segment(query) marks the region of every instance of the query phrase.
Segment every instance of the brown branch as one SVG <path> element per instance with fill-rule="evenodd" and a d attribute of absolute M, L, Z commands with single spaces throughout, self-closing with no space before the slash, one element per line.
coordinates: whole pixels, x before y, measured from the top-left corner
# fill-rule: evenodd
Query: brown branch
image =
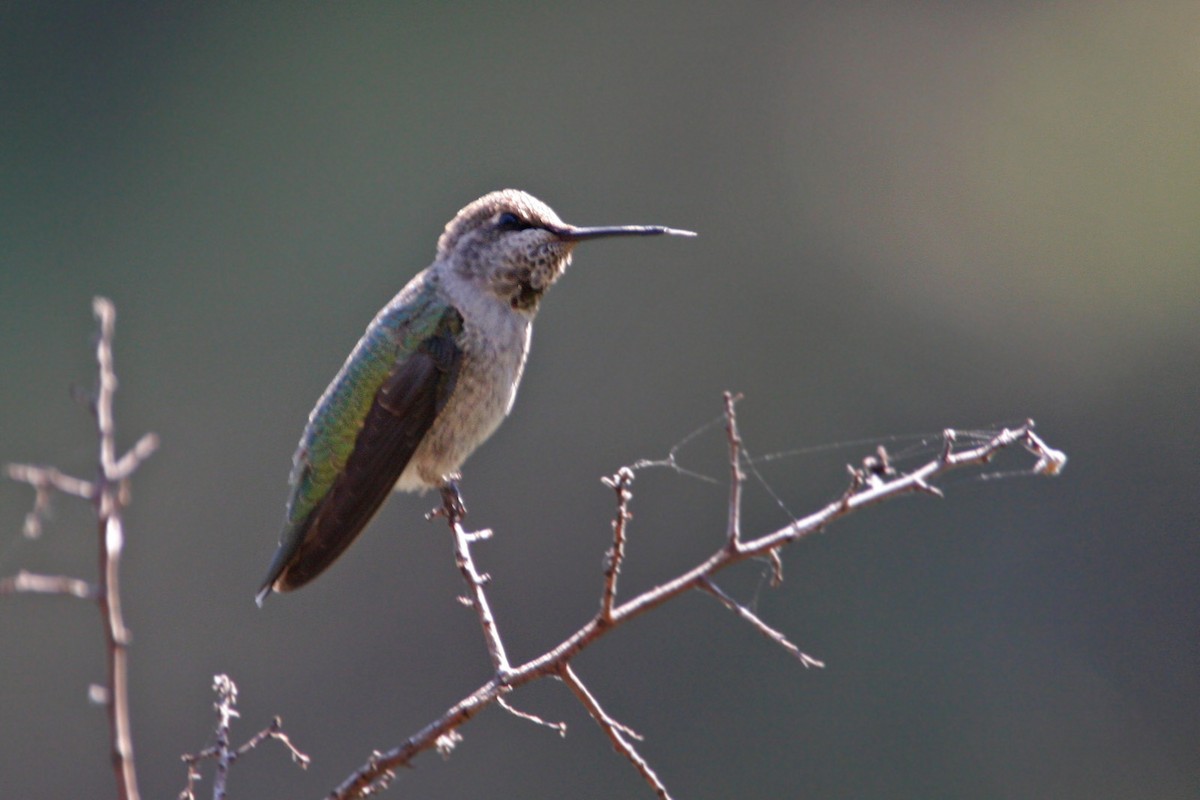
<path fill-rule="evenodd" d="M 145 435 L 127 454 L 117 458 L 112 399 L 118 383 L 113 366 L 114 307 L 108 299 L 96 297 L 92 305 L 99 324 L 96 348 L 98 387 L 89 404 L 96 422 L 99 446 L 97 477 L 91 482 L 69 476 L 52 467 L 9 465 L 6 472 L 11 479 L 30 484 L 36 493 L 33 510 L 26 516 L 25 535 L 37 535 L 49 509 L 51 490 L 91 501 L 96 509 L 98 528 L 98 579 L 95 586 L 67 576 L 33 575 L 24 571 L 0 584 L 0 595 L 25 591 L 96 599 L 102 613 L 106 643 L 107 680 L 102 692 L 108 712 L 112 761 L 119 800 L 136 800 L 140 797 L 135 769 L 129 711 L 127 651 L 130 636 L 121 611 L 119 564 L 125 540 L 121 513 L 127 501 L 126 481 L 156 448 L 159 440 L 152 434 Z"/>
<path fill-rule="evenodd" d="M 608 715 L 575 673 L 568 662 L 564 662 L 559 672 L 560 677 L 609 738 L 615 749 L 629 760 L 661 800 L 672 800 L 665 786 L 654 771 L 640 755 L 626 736 L 641 739 L 641 737 Z"/>
<path fill-rule="evenodd" d="M 746 542 L 740 538 L 726 542 L 711 557 L 675 578 L 650 589 L 604 614 L 603 610 L 567 638 L 542 655 L 489 680 L 400 745 L 385 752 L 377 752 L 327 796 L 329 800 L 347 800 L 376 793 L 389 784 L 397 767 L 409 765 L 418 754 L 457 740 L 456 730 L 506 693 L 543 677 L 560 676 L 611 736 L 618 724 L 605 715 L 587 691 L 579 692 L 581 685 L 570 669 L 570 659 L 623 624 L 690 590 L 715 588 L 711 577 L 726 568 L 750 559 L 767 557 L 777 564 L 779 549 L 824 528 L 856 510 L 907 494 L 929 491 L 935 479 L 953 470 L 986 464 L 999 452 L 1019 444 L 1039 459 L 1035 468 L 1041 474 L 1058 474 L 1067 458 L 1032 433 L 1033 420 L 1015 428 L 1003 430 L 989 440 L 971 448 L 956 450 L 954 431 L 946 432 L 944 449 L 938 457 L 907 474 L 898 474 L 887 462 L 886 453 L 878 454 L 873 463 L 865 463 L 863 469 L 851 469 L 851 485 L 840 498 L 802 519 Z M 783 637 L 733 600 L 735 610 L 775 642 Z M 468 578 L 475 597 L 482 596 L 483 579 Z M 494 622 L 483 622 L 485 637 L 495 634 Z M 656 777 L 651 783 L 662 797 L 665 791 Z M 732 416 L 732 402 L 726 407 Z M 731 491 L 731 504 L 737 500 Z"/>
<path fill-rule="evenodd" d="M 332 800 L 365 797 L 376 793 L 390 784 L 397 767 L 406 766 L 420 753 L 439 747 L 443 739 L 451 736 L 463 725 L 496 700 L 504 688 L 496 676 L 483 686 L 457 703 L 436 720 L 427 725 L 400 745 L 385 752 L 374 752 L 363 765 L 327 796 Z"/>

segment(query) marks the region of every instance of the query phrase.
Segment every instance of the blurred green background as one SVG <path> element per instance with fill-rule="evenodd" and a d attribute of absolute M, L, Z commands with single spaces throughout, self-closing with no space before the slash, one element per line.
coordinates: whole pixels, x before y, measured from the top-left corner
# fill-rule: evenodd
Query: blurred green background
<path fill-rule="evenodd" d="M 1191 798 L 1200 794 L 1200 546 L 1196 497 L 1200 366 L 1200 15 L 1192 2 L 761 4 L 756 3 L 272 4 L 3 3 L 0 18 L 0 460 L 47 462 L 86 476 L 95 457 L 90 422 L 69 387 L 93 385 L 91 296 L 117 302 L 118 433 L 124 447 L 151 429 L 164 444 L 136 478 L 124 572 L 137 754 L 145 797 L 174 797 L 184 783 L 179 754 L 200 749 L 211 737 L 211 675 L 227 671 L 241 687 L 244 737 L 278 715 L 314 764 L 302 774 L 272 745 L 237 764 L 229 788 L 237 798 L 321 797 L 372 752 L 396 745 L 488 677 L 476 619 L 454 601 L 461 589 L 445 531 L 420 520 L 434 498 L 395 497 L 352 550 L 317 584 L 256 609 L 251 598 L 276 543 L 291 455 L 307 412 L 371 317 L 431 257 L 440 227 L 468 200 L 505 185 L 533 191 L 572 223 L 660 223 L 699 230 L 699 240 L 614 241 L 584 246 L 543 307 L 521 396 L 508 423 L 467 465 L 464 486 L 472 523 L 498 532 L 478 553 L 512 658 L 531 658 L 584 622 L 596 607 L 613 499 L 597 478 L 641 457 L 655 458 L 719 411 L 721 389 L 744 391 L 742 427 L 752 454 L 896 433 L 1036 418 L 1045 437 L 1072 457 L 1059 480 L 950 481 L 946 501 L 917 497 L 863 513 L 786 552 L 786 585 L 761 591 L 761 567 L 748 567 L 723 583 L 829 667 L 807 672 L 707 597 L 687 597 L 619 632 L 579 658 L 577 668 L 611 713 L 647 736 L 641 749 L 677 797 Z M 111 796 L 104 714 L 85 700 L 88 683 L 102 679 L 102 642 L 95 610 L 70 599 L 21 597 L 0 602 L 0 794 L 6 797 Z M 570 724 L 566 739 L 492 709 L 464 729 L 465 741 L 448 761 L 426 754 L 386 797 L 650 797 L 649 791 L 562 687 L 548 682 L 515 695 L 518 706 Z M 726 489 L 661 470 L 639 474 L 624 596 L 693 564 L 721 540 Z M 95 546 L 88 508 L 63 500 L 41 541 L 20 538 L 29 488 L 0 483 L 0 576 L 27 569 L 92 576 Z M 867 445 L 765 464 L 769 483 L 796 514 L 834 497 Z M 744 529 L 769 531 L 787 519 L 761 486 L 749 488 Z M 724 477 L 719 430 L 685 448 L 683 462 Z"/>

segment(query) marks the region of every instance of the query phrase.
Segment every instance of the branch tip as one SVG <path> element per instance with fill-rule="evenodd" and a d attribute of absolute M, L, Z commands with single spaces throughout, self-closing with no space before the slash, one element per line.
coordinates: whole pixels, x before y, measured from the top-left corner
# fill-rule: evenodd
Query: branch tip
<path fill-rule="evenodd" d="M 606 555 L 603 586 L 600 608 L 597 619 L 600 623 L 606 625 L 611 621 L 619 574 L 625 553 L 626 531 L 628 522 L 633 518 L 628 506 L 633 496 L 630 487 L 634 479 L 634 471 L 628 467 L 623 467 L 610 478 L 603 478 L 604 483 L 615 491 L 617 500 L 617 511 L 612 523 L 613 535 L 613 542 Z"/>
<path fill-rule="evenodd" d="M 957 438 L 957 434 L 954 429 L 948 428 L 943 431 L 943 447 L 940 460 L 944 463 L 948 463 L 953 453 L 953 448 Z"/>
<path fill-rule="evenodd" d="M 24 593 L 71 596 L 79 599 L 92 600 L 97 598 L 96 588 L 86 581 L 63 575 L 49 575 L 34 573 L 21 569 L 15 576 L 0 579 L 0 596 Z"/>
<path fill-rule="evenodd" d="M 567 726 L 565 722 L 551 722 L 535 714 L 518 709 L 510 703 L 503 694 L 497 695 L 497 703 L 503 708 L 515 717 L 531 722 L 539 726 L 548 728 L 557 732 L 560 736 L 565 738 L 567 731 Z"/>

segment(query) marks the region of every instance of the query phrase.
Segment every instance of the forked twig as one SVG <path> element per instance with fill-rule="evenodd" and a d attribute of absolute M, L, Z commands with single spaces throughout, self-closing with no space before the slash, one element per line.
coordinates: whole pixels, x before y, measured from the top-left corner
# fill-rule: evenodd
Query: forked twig
<path fill-rule="evenodd" d="M 181 757 L 187 768 L 185 789 L 179 794 L 179 800 L 195 800 L 195 783 L 202 778 L 198 767 L 204 760 L 212 760 L 216 762 L 213 794 L 214 800 L 225 800 L 230 767 L 239 758 L 255 748 L 268 738 L 278 741 L 288 750 L 293 762 L 306 770 L 311 759 L 298 749 L 283 730 L 281 718 L 275 716 L 269 726 L 261 730 L 240 746 L 234 747 L 231 743 L 231 728 L 233 719 L 241 716 L 236 709 L 238 691 L 235 683 L 225 673 L 214 676 L 213 689 L 218 698 L 214 705 L 218 715 L 214 744 L 194 754 L 186 754 Z"/>
<path fill-rule="evenodd" d="M 616 750 L 628 759 L 643 778 L 652 788 L 661 800 L 672 800 L 665 786 L 654 771 L 639 753 L 627 737 L 641 739 L 642 737 L 608 715 L 596 699 L 578 677 L 568 662 L 564 662 L 559 672 L 560 677 L 609 738 Z"/>

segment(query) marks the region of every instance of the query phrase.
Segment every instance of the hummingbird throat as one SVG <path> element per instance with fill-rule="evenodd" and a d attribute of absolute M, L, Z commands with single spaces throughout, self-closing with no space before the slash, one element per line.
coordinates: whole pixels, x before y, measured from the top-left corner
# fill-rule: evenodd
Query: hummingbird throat
<path fill-rule="evenodd" d="M 529 259 L 528 263 L 516 270 L 513 276 L 515 291 L 511 298 L 511 304 L 514 309 L 522 311 L 535 311 L 546 290 L 562 275 L 570 261 L 570 252 L 564 253 L 557 248 L 543 248 Z"/>

